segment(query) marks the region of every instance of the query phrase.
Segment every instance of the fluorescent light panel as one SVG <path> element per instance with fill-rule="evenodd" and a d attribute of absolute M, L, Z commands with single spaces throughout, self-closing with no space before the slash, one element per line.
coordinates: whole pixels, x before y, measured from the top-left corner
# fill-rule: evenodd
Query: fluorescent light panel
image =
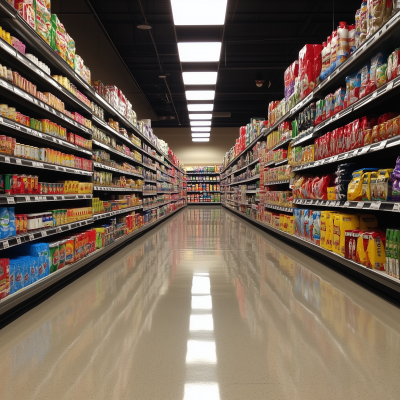
<path fill-rule="evenodd" d="M 194 132 L 209 132 L 211 131 L 211 127 L 191 127 L 191 131 Z"/>
<path fill-rule="evenodd" d="M 211 126 L 211 121 L 190 121 L 190 125 L 193 126 Z"/>
<path fill-rule="evenodd" d="M 189 114 L 189 119 L 192 120 L 211 120 L 212 118 L 212 114 Z"/>
<path fill-rule="evenodd" d="M 214 104 L 189 104 L 188 106 L 188 110 L 192 112 L 211 111 L 213 111 Z"/>
<path fill-rule="evenodd" d="M 216 72 L 183 72 L 183 80 L 185 85 L 213 85 L 217 83 L 217 77 L 218 73 Z"/>
<path fill-rule="evenodd" d="M 224 25 L 227 5 L 227 0 L 171 0 L 172 11 L 175 25 Z"/>
<path fill-rule="evenodd" d="M 192 138 L 208 138 L 210 137 L 210 133 L 206 133 L 202 132 L 204 133 L 193 133 L 191 134 Z"/>
<path fill-rule="evenodd" d="M 189 90 L 185 92 L 187 100 L 214 100 L 215 96 L 215 91 L 213 90 Z"/>
<path fill-rule="evenodd" d="M 221 46 L 221 42 L 182 42 L 178 44 L 178 50 L 181 63 L 182 62 L 217 62 L 220 60 Z"/>
<path fill-rule="evenodd" d="M 209 138 L 192 138 L 192 142 L 209 142 Z M 203 293 L 206 294 L 208 293 Z"/>

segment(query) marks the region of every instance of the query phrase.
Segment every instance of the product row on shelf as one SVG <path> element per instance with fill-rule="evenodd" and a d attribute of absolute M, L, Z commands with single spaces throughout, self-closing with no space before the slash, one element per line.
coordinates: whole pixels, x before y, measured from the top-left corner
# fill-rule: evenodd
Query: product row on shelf
<path fill-rule="evenodd" d="M 397 230 L 400 207 L 400 136 L 400 113 L 395 100 L 400 94 L 400 75 L 396 37 L 400 21 L 399 8 L 390 9 L 392 2 L 387 2 L 388 8 L 376 7 L 374 17 L 368 17 L 369 2 L 365 2 L 357 13 L 354 27 L 341 22 L 338 28 L 324 45 L 307 45 L 300 51 L 299 61 L 292 64 L 285 73 L 285 100 L 269 104 L 268 119 L 252 119 L 246 127 L 240 128 L 237 143 L 224 158 L 220 184 L 223 205 L 283 238 L 294 241 L 306 251 L 316 251 L 336 263 L 361 273 L 391 289 L 400 292 L 399 268 L 392 265 L 399 256 Z M 348 48 L 346 38 L 361 33 L 362 37 L 355 36 L 354 46 L 349 46 L 350 52 L 338 56 L 338 52 Z M 252 184 L 256 180 L 259 189 L 253 193 L 246 185 Z M 252 173 L 258 162 L 259 176 Z M 306 84 L 304 76 L 315 77 Z"/>
<path fill-rule="evenodd" d="M 56 15 L 50 13 L 50 0 L 20 1 L 10 2 L 0 0 L 0 163 L 2 167 L 0 178 L 0 271 L 0 315 L 49 285 L 99 257 L 185 206 L 187 202 L 184 170 L 168 145 L 154 134 L 149 120 L 139 122 L 128 99 L 115 85 L 106 86 L 91 77 L 90 70 L 76 52 L 75 43 Z"/>

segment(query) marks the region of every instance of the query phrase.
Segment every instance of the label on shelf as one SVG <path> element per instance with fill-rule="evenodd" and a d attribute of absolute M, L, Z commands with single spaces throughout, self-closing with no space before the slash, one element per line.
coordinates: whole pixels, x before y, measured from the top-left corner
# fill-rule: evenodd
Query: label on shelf
<path fill-rule="evenodd" d="M 350 206 L 350 202 L 348 201 L 345 202 L 343 207 L 349 207 Z"/>
<path fill-rule="evenodd" d="M 9 248 L 9 244 L 8 240 L 4 241 L 3 242 L 3 249 L 5 249 Z"/>
<path fill-rule="evenodd" d="M 21 244 L 21 239 L 22 238 L 18 237 L 16 239 L 18 245 Z"/>
<path fill-rule="evenodd" d="M 381 205 L 381 202 L 372 202 L 370 206 L 370 209 L 379 210 Z"/>
<path fill-rule="evenodd" d="M 393 207 L 392 211 L 396 212 L 400 212 L 400 203 L 395 203 L 393 206 Z"/>
<path fill-rule="evenodd" d="M 47 232 L 45 231 L 41 231 L 41 235 L 42 237 L 46 237 L 47 236 Z"/>
<path fill-rule="evenodd" d="M 358 202 L 356 206 L 356 208 L 363 208 L 364 204 L 363 202 Z"/>
<path fill-rule="evenodd" d="M 14 197 L 7 197 L 7 203 L 10 204 L 15 204 L 15 200 Z"/>
<path fill-rule="evenodd" d="M 33 234 L 29 234 L 29 240 L 32 241 L 34 240 L 34 235 Z"/>

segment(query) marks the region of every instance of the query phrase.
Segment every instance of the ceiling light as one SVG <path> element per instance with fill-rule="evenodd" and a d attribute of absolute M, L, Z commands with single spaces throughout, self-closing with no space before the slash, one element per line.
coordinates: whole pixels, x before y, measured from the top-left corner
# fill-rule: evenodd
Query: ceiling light
<path fill-rule="evenodd" d="M 185 85 L 212 85 L 216 84 L 217 80 L 218 73 L 216 72 L 183 72 L 183 80 Z"/>
<path fill-rule="evenodd" d="M 213 111 L 214 104 L 189 104 L 188 106 L 188 110 L 193 112 L 204 111 Z"/>
<path fill-rule="evenodd" d="M 227 0 L 171 0 L 173 16 L 175 25 L 224 25 L 227 5 Z"/>
<path fill-rule="evenodd" d="M 213 90 L 190 90 L 185 92 L 187 100 L 214 100 L 215 96 L 215 91 Z"/>
<path fill-rule="evenodd" d="M 178 50 L 181 63 L 182 62 L 217 62 L 220 60 L 221 46 L 221 42 L 184 42 L 182 43 L 178 43 Z"/>
<path fill-rule="evenodd" d="M 209 142 L 209 138 L 192 138 L 192 142 Z"/>
<path fill-rule="evenodd" d="M 192 120 L 211 120 L 212 118 L 212 114 L 189 114 L 189 119 Z"/>
<path fill-rule="evenodd" d="M 211 126 L 211 121 L 190 121 L 190 125 L 193 126 Z"/>
<path fill-rule="evenodd" d="M 152 26 L 146 22 L 145 23 L 138 25 L 137 28 L 143 30 L 151 30 L 152 28 Z"/>
<path fill-rule="evenodd" d="M 211 127 L 191 127 L 191 131 L 194 132 L 209 132 L 211 131 Z"/>
<path fill-rule="evenodd" d="M 210 137 L 210 133 L 193 133 L 191 134 L 192 138 L 208 138 Z"/>

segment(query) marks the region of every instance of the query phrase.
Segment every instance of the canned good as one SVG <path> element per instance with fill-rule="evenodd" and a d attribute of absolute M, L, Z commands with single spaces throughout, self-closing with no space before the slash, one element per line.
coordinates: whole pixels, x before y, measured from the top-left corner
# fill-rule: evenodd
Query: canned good
<path fill-rule="evenodd" d="M 12 154 L 12 138 L 7 136 L 6 137 L 6 153 L 10 155 Z"/>
<path fill-rule="evenodd" d="M 0 104 L 0 112 L 1 116 L 6 117 L 8 117 L 8 105 L 6 104 Z"/>
<path fill-rule="evenodd" d="M 21 158 L 26 158 L 25 155 L 25 145 L 23 144 L 20 145 L 21 149 Z"/>
<path fill-rule="evenodd" d="M 34 147 L 34 157 L 32 157 L 36 160 L 40 160 L 39 153 L 39 149 L 38 147 Z"/>
<path fill-rule="evenodd" d="M 13 107 L 9 107 L 8 110 L 8 118 L 15 121 L 16 117 L 16 109 Z"/>
<path fill-rule="evenodd" d="M 45 148 L 40 148 L 39 151 L 39 160 L 43 162 L 47 162 L 48 161 L 47 158 L 47 149 Z"/>
<path fill-rule="evenodd" d="M 30 146 L 26 145 L 25 146 L 25 158 L 30 159 L 31 157 L 31 155 L 30 150 L 31 150 Z"/>
<path fill-rule="evenodd" d="M 17 157 L 21 157 L 21 145 L 20 143 L 16 143 L 14 154 Z"/>

